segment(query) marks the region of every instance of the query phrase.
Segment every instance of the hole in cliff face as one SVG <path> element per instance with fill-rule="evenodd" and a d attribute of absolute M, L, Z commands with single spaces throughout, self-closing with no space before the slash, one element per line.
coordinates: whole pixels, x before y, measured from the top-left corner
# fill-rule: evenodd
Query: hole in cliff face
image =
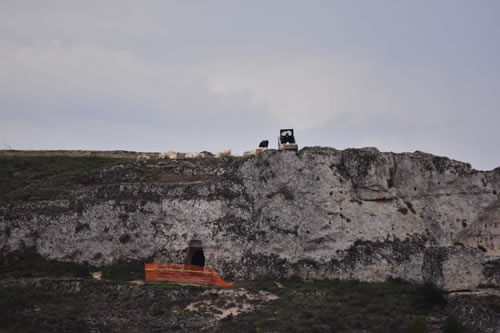
<path fill-rule="evenodd" d="M 205 258 L 203 250 L 201 241 L 197 240 L 192 240 L 190 243 L 185 261 L 185 264 L 190 265 L 205 266 Z"/>
<path fill-rule="evenodd" d="M 191 262 L 192 265 L 203 266 L 205 265 L 205 259 L 204 254 L 202 249 L 197 249 L 193 255 Z"/>

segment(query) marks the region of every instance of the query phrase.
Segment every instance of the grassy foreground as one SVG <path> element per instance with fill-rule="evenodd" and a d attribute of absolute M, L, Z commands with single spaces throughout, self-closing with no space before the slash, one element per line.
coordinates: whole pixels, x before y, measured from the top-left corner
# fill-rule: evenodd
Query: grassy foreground
<path fill-rule="evenodd" d="M 215 288 L 204 286 L 186 286 L 170 283 L 147 283 L 143 285 L 130 285 L 128 281 L 143 278 L 143 266 L 139 263 L 126 263 L 105 267 L 96 267 L 45 260 L 33 253 L 12 256 L 3 260 L 0 271 L 0 332 L 42 332 L 71 330 L 84 332 L 92 329 L 87 325 L 95 317 L 110 316 L 109 322 L 145 321 L 142 325 L 163 320 L 172 332 L 186 332 L 193 328 L 182 326 L 183 321 L 189 322 L 208 320 L 203 314 L 186 311 L 185 307 L 196 300 L 206 291 Z M 447 318 L 445 310 L 445 298 L 441 292 L 429 285 L 410 284 L 400 281 L 388 281 L 381 283 L 370 283 L 354 281 L 305 281 L 298 279 L 239 281 L 233 289 L 244 288 L 252 293 L 268 292 L 279 297 L 275 300 L 261 305 L 254 311 L 224 318 L 208 331 L 215 332 L 418 332 L 465 332 L 459 323 L 452 317 Z M 104 281 L 92 280 L 90 273 L 99 269 L 103 274 Z M 35 280 L 43 282 L 15 284 L 18 281 Z M 120 331 L 111 325 L 108 331 Z M 74 291 L 79 280 L 81 285 Z"/>
<path fill-rule="evenodd" d="M 441 318 L 445 315 L 444 311 L 445 299 L 439 291 L 428 285 L 414 285 L 398 281 L 389 281 L 381 283 L 370 283 L 354 281 L 305 281 L 297 279 L 274 281 L 256 281 L 248 288 L 256 290 L 264 290 L 269 291 L 277 295 L 278 299 L 265 307 L 266 310 L 239 315 L 237 319 L 230 318 L 222 322 L 222 331 L 259 332 L 426 332 L 427 322 Z M 416 327 L 415 322 L 423 322 L 422 328 Z M 252 323 L 252 327 L 248 327 L 248 323 Z"/>

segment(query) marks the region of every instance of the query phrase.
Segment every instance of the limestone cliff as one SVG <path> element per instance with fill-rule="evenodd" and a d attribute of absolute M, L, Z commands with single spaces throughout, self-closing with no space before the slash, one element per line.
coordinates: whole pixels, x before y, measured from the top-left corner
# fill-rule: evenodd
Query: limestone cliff
<path fill-rule="evenodd" d="M 447 290 L 473 289 L 481 285 L 500 285 L 500 168 L 486 172 L 474 170 L 468 164 L 424 153 L 382 153 L 374 148 L 340 150 L 314 147 L 303 149 L 299 152 L 269 151 L 248 158 L 216 157 L 174 160 L 150 160 L 143 162 L 121 162 L 85 175 L 85 182 L 67 195 L 46 199 L 4 202 L 0 210 L 0 248 L 3 254 L 33 246 L 44 257 L 66 261 L 87 262 L 100 265 L 129 260 L 159 260 L 163 262 L 184 263 L 192 240 L 201 242 L 207 265 L 212 265 L 226 279 L 253 279 L 265 276 L 298 276 L 309 278 L 379 281 L 392 277 L 413 281 L 431 280 Z"/>

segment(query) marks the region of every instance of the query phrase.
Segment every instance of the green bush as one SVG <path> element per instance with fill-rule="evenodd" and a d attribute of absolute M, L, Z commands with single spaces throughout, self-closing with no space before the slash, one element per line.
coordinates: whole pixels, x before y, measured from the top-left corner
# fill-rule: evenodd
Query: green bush
<path fill-rule="evenodd" d="M 427 305 L 432 306 L 441 306 L 446 304 L 446 300 L 443 293 L 438 287 L 433 284 L 429 282 L 427 282 L 423 285 L 422 294 L 424 300 Z"/>
<path fill-rule="evenodd" d="M 150 311 L 153 316 L 158 316 L 164 314 L 165 310 L 164 309 L 160 304 L 156 303 L 150 307 Z"/>
<path fill-rule="evenodd" d="M 457 318 L 457 317 L 453 315 L 449 315 L 446 319 L 443 329 L 443 333 L 461 333 L 465 332 L 463 325 L 460 322 Z"/>
<path fill-rule="evenodd" d="M 22 251 L 10 253 L 4 256 L 0 256 L 0 278 L 41 277 L 51 277 L 58 278 L 62 277 L 77 278 L 91 278 L 91 272 L 101 271 L 104 279 L 117 281 L 140 280 L 144 279 L 144 263 L 152 260 L 139 261 L 119 262 L 112 265 L 98 267 L 84 263 L 61 262 L 59 261 L 46 259 L 39 255 L 33 247 Z"/>
<path fill-rule="evenodd" d="M 72 263 L 46 259 L 41 256 L 32 248 L 28 248 L 23 251 L 13 252 L 6 255 L 0 258 L 0 278 L 7 278 L 34 277 L 43 277 L 47 276 L 52 277 L 65 277 L 90 278 L 90 272 L 95 270 L 95 268 L 87 264 Z"/>
<path fill-rule="evenodd" d="M 144 261 L 131 261 L 129 262 L 121 262 L 108 266 L 103 266 L 99 268 L 102 272 L 103 279 L 118 281 L 139 280 L 144 279 Z"/>
<path fill-rule="evenodd" d="M 405 331 L 405 333 L 423 333 L 427 332 L 426 322 L 424 318 L 420 317 L 418 317 L 411 321 L 410 323 L 407 327 Z"/>

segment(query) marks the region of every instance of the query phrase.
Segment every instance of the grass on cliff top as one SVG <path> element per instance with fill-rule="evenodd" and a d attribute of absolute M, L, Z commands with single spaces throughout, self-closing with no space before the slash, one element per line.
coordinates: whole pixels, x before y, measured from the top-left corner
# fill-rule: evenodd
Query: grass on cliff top
<path fill-rule="evenodd" d="M 70 190 L 80 185 L 86 185 L 92 182 L 96 172 L 100 169 L 114 165 L 120 164 L 126 161 L 132 161 L 128 159 L 93 157 L 46 156 L 31 156 L 27 157 L 15 156 L 0 156 L 0 204 L 21 201 L 51 199 L 56 199 L 61 197 Z"/>

